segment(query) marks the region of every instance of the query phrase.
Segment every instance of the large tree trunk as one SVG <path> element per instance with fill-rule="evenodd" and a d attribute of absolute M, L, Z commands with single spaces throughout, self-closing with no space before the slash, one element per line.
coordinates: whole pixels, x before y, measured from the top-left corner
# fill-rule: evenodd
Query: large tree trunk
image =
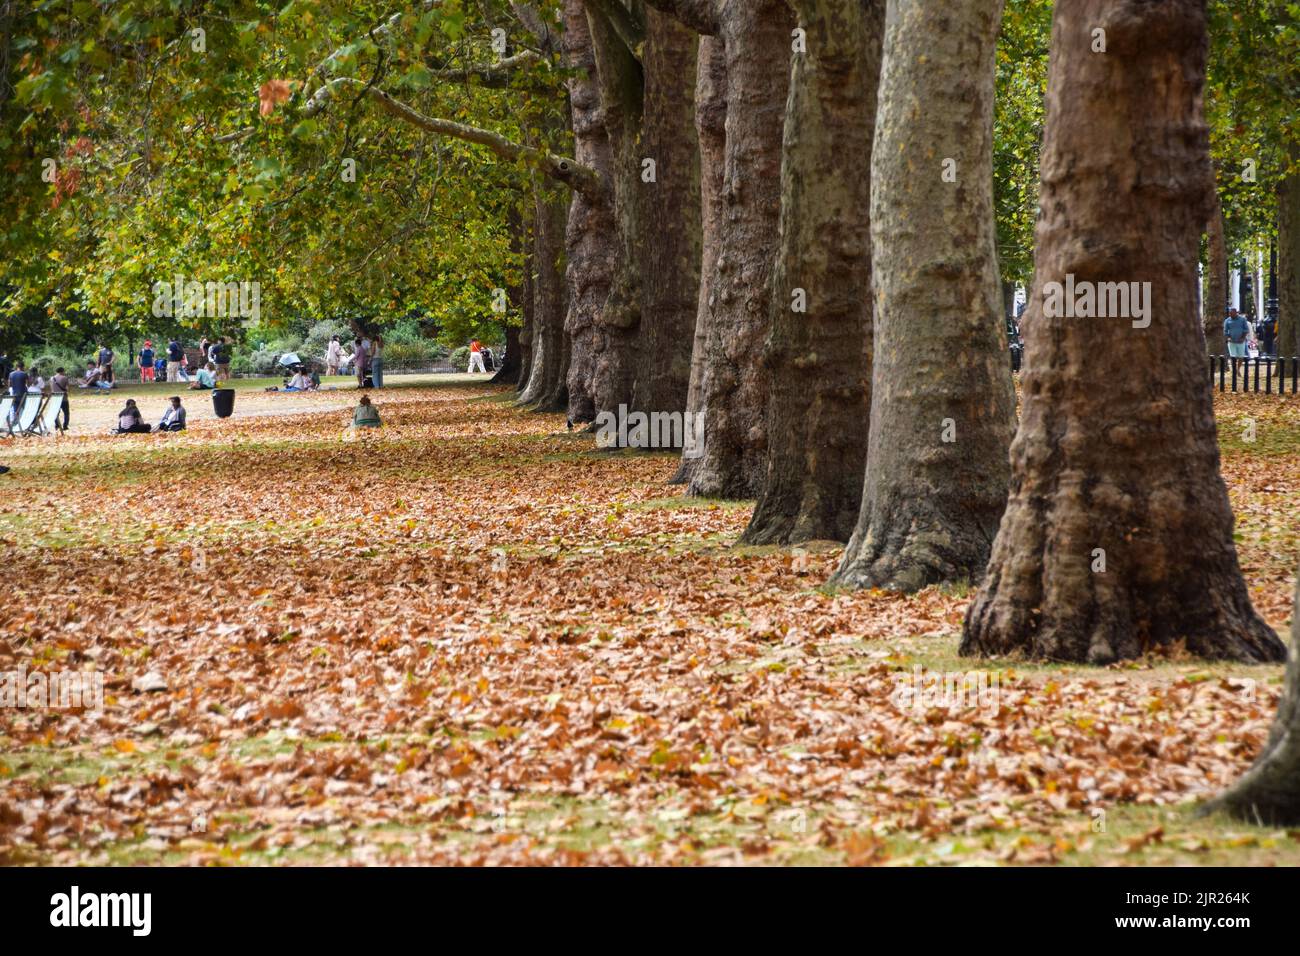
<path fill-rule="evenodd" d="M 695 96 L 695 120 L 699 147 L 702 235 L 700 278 L 692 340 L 690 375 L 686 407 L 688 414 L 693 415 L 702 411 L 703 381 L 707 348 L 708 316 L 722 225 L 722 195 L 726 136 L 727 94 L 726 59 L 722 41 L 716 37 L 705 35 L 700 38 Z M 689 484 L 699 458 L 684 456 L 670 484 Z"/>
<path fill-rule="evenodd" d="M 644 93 L 643 132 L 636 150 L 639 154 L 637 187 L 643 192 L 639 261 L 641 265 L 642 317 L 631 409 L 644 412 L 682 413 L 686 408 L 701 269 L 701 196 L 699 144 L 695 127 L 693 94 L 697 69 L 697 35 L 663 13 L 647 9 L 644 51 Z M 645 182 L 643 160 L 654 159 L 654 182 Z"/>
<path fill-rule="evenodd" d="M 973 0 L 951 7 L 928 0 L 890 0 L 874 157 L 871 213 L 876 297 L 871 418 L 861 515 L 834 582 L 847 585 L 912 591 L 936 583 L 980 580 L 1006 501 L 1010 472 L 1008 452 L 1015 425 L 1015 405 L 997 264 L 992 185 L 994 56 L 1003 0 Z"/>
<path fill-rule="evenodd" d="M 506 324 L 504 328 L 506 345 L 505 350 L 496 373 L 490 381 L 494 384 L 517 384 L 520 380 L 521 361 L 520 348 L 520 328 L 514 325 Z"/>
<path fill-rule="evenodd" d="M 762 493 L 743 540 L 752 544 L 787 543 L 817 539 L 847 540 L 858 517 L 866 452 L 865 428 L 870 409 L 869 387 L 872 298 L 871 219 L 871 160 L 886 0 L 791 0 L 807 38 L 807 52 L 794 54 L 784 136 L 780 241 L 771 306 L 772 327 L 765 354 L 771 389 L 767 412 L 767 471 Z"/>
<path fill-rule="evenodd" d="M 727 125 L 722 196 L 722 218 L 706 328 L 700 409 L 704 417 L 704 449 L 692 475 L 688 493 L 701 496 L 740 498 L 757 496 L 766 471 L 765 414 L 770 378 L 761 358 L 770 323 L 771 277 L 779 238 L 781 146 L 794 18 L 783 0 L 649 0 L 650 4 L 678 15 L 691 27 L 719 36 L 726 52 Z"/>
<path fill-rule="evenodd" d="M 566 274 L 569 298 L 566 328 L 572 346 L 568 376 L 568 417 L 571 422 L 591 422 L 597 414 L 594 385 L 601 313 L 609 296 L 614 273 L 618 241 L 612 191 L 600 200 L 575 190 L 571 201 L 566 234 L 568 257 Z M 591 36 L 583 0 L 564 0 L 565 31 L 563 41 L 567 64 L 573 72 L 568 85 L 575 160 L 594 169 L 609 183 L 613 161 L 605 125 Z"/>
<path fill-rule="evenodd" d="M 1286 649 L 1251 606 L 1233 542 L 1233 520 L 1220 470 L 1215 424 L 1195 299 L 1198 237 L 1207 220 L 1212 176 L 1202 104 L 1206 59 L 1205 0 L 1077 0 L 1054 6 L 1033 295 L 1027 312 L 1022 419 L 1012 447 L 1012 489 L 985 581 L 967 613 L 961 649 L 964 654 L 1011 655 L 1102 664 L 1174 643 L 1204 657 L 1262 661 L 1282 660 Z M 1146 308 L 1117 309 L 1121 316 L 1089 318 L 1065 307 L 1055 283 L 1136 282 Z M 1105 30 L 1106 54 L 1091 52 L 1093 27 Z"/>
<path fill-rule="evenodd" d="M 1228 284 L 1228 256 L 1226 244 L 1224 216 L 1217 187 L 1212 181 L 1210 198 L 1211 206 L 1206 226 L 1208 253 L 1208 260 L 1205 299 L 1203 305 L 1203 319 L 1207 353 L 1212 355 L 1226 353 L 1223 325 L 1227 310 Z"/>
<path fill-rule="evenodd" d="M 1277 356 L 1300 356 L 1300 147 L 1291 145 L 1290 160 L 1294 168 L 1278 187 L 1278 288 L 1279 310 L 1277 337 Z"/>
<path fill-rule="evenodd" d="M 1205 807 L 1205 811 L 1223 810 L 1244 821 L 1264 826 L 1300 826 L 1300 656 L 1295 649 L 1300 646 L 1300 579 L 1298 579 L 1293 606 L 1291 637 L 1292 649 L 1287 667 L 1285 684 L 1277 715 L 1265 747 L 1250 769 L 1232 788 Z"/>
<path fill-rule="evenodd" d="M 569 340 L 565 331 L 566 301 L 563 265 L 565 227 L 569 196 L 564 192 L 543 183 L 535 176 L 535 213 L 533 223 L 534 252 L 532 285 L 534 306 L 531 367 L 527 383 L 520 396 L 520 402 L 532 406 L 534 411 L 552 412 L 565 411 L 567 407 L 567 374 L 569 358 Z"/>

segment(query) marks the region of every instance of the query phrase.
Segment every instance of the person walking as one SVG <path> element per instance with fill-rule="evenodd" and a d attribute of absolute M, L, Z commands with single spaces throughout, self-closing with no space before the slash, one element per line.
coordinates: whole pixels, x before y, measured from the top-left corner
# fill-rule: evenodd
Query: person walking
<path fill-rule="evenodd" d="M 1232 308 L 1228 317 L 1224 320 L 1223 331 L 1229 356 L 1233 358 L 1245 358 L 1250 329 L 1248 321 L 1236 308 Z"/>
<path fill-rule="evenodd" d="M 21 360 L 13 362 L 13 370 L 9 373 L 8 380 L 9 392 L 13 399 L 9 414 L 9 420 L 7 424 L 11 426 L 16 421 L 28 389 L 28 375 Z"/>
<path fill-rule="evenodd" d="M 50 383 L 51 401 L 61 402 L 60 410 L 56 413 L 55 424 L 56 429 L 63 432 L 68 432 L 70 411 L 69 379 L 64 368 L 59 366 L 51 378 Z"/>
<path fill-rule="evenodd" d="M 369 355 L 371 375 L 373 386 L 378 389 L 383 387 L 383 365 L 382 356 L 383 340 L 381 334 L 376 333 L 371 342 L 371 346 Z"/>
<path fill-rule="evenodd" d="M 342 356 L 342 347 L 339 341 L 339 336 L 333 335 L 328 343 L 325 358 L 327 375 L 338 375 Z"/>
<path fill-rule="evenodd" d="M 154 355 L 151 340 L 145 340 L 142 348 L 139 354 L 139 362 L 141 383 L 151 382 L 155 381 Z"/>
<path fill-rule="evenodd" d="M 168 343 L 167 350 L 166 378 L 168 383 L 174 383 L 180 380 L 179 372 L 184 353 L 183 347 L 177 338 L 173 337 Z"/>
<path fill-rule="evenodd" d="M 232 355 L 232 345 L 226 337 L 221 337 L 213 347 L 218 381 L 225 382 L 230 379 L 230 366 Z"/>
<path fill-rule="evenodd" d="M 467 373 L 474 373 L 476 366 L 479 373 L 485 373 L 482 352 L 482 345 L 476 338 L 470 342 L 470 361 Z"/>

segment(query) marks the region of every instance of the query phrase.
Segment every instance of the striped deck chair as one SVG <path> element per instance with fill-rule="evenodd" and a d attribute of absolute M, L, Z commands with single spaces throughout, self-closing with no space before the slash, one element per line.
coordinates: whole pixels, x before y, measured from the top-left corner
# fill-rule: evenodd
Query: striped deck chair
<path fill-rule="evenodd" d="M 15 434 L 25 435 L 38 434 L 37 427 L 41 410 L 46 402 L 45 396 L 35 392 L 28 392 L 23 398 L 23 403 L 18 412 L 13 429 Z"/>
<path fill-rule="evenodd" d="M 14 400 L 12 396 L 8 395 L 0 396 L 0 429 L 3 429 L 5 433 L 12 434 L 12 423 L 10 419 L 14 409 Z"/>

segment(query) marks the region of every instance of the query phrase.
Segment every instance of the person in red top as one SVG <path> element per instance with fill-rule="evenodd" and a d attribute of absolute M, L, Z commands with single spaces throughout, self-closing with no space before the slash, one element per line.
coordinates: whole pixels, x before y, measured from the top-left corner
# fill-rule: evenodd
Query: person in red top
<path fill-rule="evenodd" d="M 470 346 L 470 363 L 467 372 L 474 373 L 476 366 L 479 373 L 486 373 L 483 360 L 481 343 L 476 339 L 471 341 Z"/>

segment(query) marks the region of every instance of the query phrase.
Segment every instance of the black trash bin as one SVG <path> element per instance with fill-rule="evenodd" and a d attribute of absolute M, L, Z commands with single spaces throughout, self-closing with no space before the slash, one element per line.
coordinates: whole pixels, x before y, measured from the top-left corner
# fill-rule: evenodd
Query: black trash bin
<path fill-rule="evenodd" d="M 215 414 L 220 418 L 226 418 L 232 416 L 235 397 L 235 390 L 230 388 L 221 388 L 213 390 L 212 397 Z"/>

